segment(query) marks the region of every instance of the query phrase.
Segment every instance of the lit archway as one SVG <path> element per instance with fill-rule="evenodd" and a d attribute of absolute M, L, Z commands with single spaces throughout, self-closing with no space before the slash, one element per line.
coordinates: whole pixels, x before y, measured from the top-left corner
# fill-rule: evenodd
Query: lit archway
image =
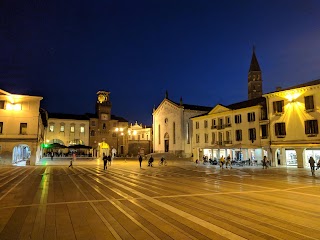
<path fill-rule="evenodd" d="M 30 147 L 26 144 L 18 144 L 20 145 L 16 145 L 13 149 L 12 162 L 12 164 L 26 165 L 26 163 L 29 159 L 30 160 L 31 155 L 31 151 Z"/>

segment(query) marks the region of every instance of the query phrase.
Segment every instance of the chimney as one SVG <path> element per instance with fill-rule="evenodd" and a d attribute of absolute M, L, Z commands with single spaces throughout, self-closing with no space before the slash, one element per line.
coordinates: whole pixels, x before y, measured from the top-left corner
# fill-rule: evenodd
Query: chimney
<path fill-rule="evenodd" d="M 277 86 L 276 89 L 276 91 L 281 91 L 282 88 L 279 86 Z"/>

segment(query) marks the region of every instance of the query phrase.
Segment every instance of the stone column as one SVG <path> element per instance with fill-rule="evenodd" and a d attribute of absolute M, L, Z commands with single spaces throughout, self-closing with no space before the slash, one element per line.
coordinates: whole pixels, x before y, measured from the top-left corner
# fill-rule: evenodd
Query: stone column
<path fill-rule="evenodd" d="M 305 160 L 304 159 L 303 152 L 304 154 L 304 149 L 302 148 L 296 148 L 295 151 L 296 151 L 297 159 L 298 168 L 302 168 L 306 167 L 304 165 Z"/>
<path fill-rule="evenodd" d="M 280 155 L 281 153 L 280 158 L 280 164 L 286 166 L 287 165 L 286 156 L 286 152 L 285 148 L 280 148 Z"/>

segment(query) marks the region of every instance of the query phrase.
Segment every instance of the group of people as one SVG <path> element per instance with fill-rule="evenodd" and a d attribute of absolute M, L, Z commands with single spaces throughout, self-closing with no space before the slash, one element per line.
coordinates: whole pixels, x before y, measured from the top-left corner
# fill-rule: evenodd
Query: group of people
<path fill-rule="evenodd" d="M 311 156 L 310 155 L 309 162 L 311 170 L 312 176 L 315 176 L 315 170 L 318 170 L 320 167 L 320 158 L 317 163 L 316 168 L 315 167 L 315 161 L 313 157 Z"/>
<path fill-rule="evenodd" d="M 104 152 L 103 154 L 103 158 L 104 166 L 104 170 L 108 169 L 107 168 L 107 165 L 111 166 L 111 163 L 112 159 L 110 155 L 107 156 Z"/>

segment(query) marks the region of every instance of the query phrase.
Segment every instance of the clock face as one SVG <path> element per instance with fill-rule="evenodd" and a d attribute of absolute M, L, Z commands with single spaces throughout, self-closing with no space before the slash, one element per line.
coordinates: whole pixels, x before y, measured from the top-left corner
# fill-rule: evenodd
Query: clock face
<path fill-rule="evenodd" d="M 106 100 L 106 97 L 104 95 L 100 94 L 99 96 L 98 94 L 98 101 L 101 103 Z"/>
<path fill-rule="evenodd" d="M 101 114 L 101 120 L 108 120 L 108 114 Z"/>

